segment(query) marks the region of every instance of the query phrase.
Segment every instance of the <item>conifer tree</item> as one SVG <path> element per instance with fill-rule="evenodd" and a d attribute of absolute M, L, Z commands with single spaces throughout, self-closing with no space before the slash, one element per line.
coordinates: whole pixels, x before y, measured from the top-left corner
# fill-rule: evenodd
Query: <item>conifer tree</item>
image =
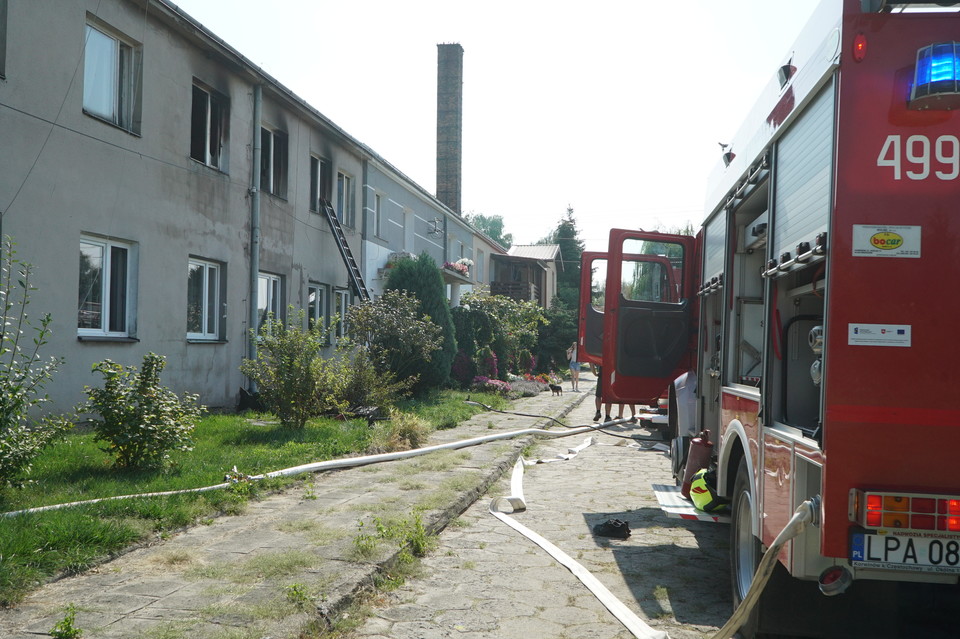
<path fill-rule="evenodd" d="M 443 387 L 449 383 L 451 367 L 457 352 L 457 344 L 448 301 L 445 294 L 445 286 L 437 264 L 428 254 L 424 253 L 417 258 L 399 260 L 391 270 L 385 288 L 389 290 L 404 290 L 416 296 L 420 302 L 420 313 L 428 316 L 442 331 L 442 347 L 438 350 L 434 351 L 429 362 L 419 371 L 420 377 L 415 389 L 418 393 L 433 388 Z"/>

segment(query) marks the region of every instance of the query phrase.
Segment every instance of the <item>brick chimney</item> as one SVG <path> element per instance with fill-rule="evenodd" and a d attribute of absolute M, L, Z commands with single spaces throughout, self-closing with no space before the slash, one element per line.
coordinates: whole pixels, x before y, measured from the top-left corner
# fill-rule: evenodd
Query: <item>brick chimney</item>
<path fill-rule="evenodd" d="M 461 180 L 463 49 L 460 44 L 438 44 L 437 128 L 437 146 L 436 195 L 438 199 L 459 215 L 461 211 Z"/>

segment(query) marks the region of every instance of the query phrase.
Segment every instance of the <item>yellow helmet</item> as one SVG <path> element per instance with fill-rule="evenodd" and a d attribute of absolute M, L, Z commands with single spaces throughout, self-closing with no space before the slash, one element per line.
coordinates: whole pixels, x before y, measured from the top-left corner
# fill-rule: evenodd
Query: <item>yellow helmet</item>
<path fill-rule="evenodd" d="M 690 493 L 690 497 L 697 509 L 710 513 L 722 511 L 729 506 L 729 500 L 718 495 L 716 489 L 716 474 L 714 470 L 705 468 L 700 470 L 695 473 L 691 482 Z"/>

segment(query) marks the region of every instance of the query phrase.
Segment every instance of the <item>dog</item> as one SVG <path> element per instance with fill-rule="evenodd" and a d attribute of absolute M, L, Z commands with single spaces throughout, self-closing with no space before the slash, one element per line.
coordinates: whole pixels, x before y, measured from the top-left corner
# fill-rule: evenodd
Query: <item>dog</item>
<path fill-rule="evenodd" d="M 559 385 L 550 383 L 549 386 L 553 396 L 558 396 L 562 395 L 562 387 Z"/>

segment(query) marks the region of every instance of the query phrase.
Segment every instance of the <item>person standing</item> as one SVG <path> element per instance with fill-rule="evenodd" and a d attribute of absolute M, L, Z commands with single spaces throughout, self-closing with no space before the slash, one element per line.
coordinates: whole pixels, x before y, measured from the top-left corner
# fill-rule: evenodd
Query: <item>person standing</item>
<path fill-rule="evenodd" d="M 579 392 L 578 384 L 579 384 L 580 363 L 578 359 L 578 350 L 576 341 L 575 340 L 567 350 L 566 354 L 569 361 L 569 368 L 571 373 L 572 391 L 575 392 Z"/>

